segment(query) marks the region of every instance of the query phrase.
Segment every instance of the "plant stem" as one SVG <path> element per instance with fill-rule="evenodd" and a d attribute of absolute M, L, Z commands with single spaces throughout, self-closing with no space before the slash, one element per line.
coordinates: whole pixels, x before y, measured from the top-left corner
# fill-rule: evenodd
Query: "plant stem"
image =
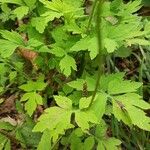
<path fill-rule="evenodd" d="M 101 53 L 102 47 L 102 42 L 101 27 L 101 16 L 102 8 L 103 0 L 99 0 L 97 10 L 96 14 L 97 13 L 96 25 L 96 29 L 98 42 L 98 51 L 99 49 L 98 53 L 98 57 L 97 55 L 98 63 L 97 61 L 98 65 L 98 74 L 96 83 L 95 87 L 91 100 L 91 102 L 88 108 L 90 108 L 95 98 L 97 91 L 99 87 L 99 83 L 101 76 L 103 73 L 103 54 Z M 97 0 L 94 1 L 97 2 Z M 93 7 L 95 7 L 94 5 Z"/>
<path fill-rule="evenodd" d="M 98 0 L 95 0 L 93 5 L 91 14 L 89 20 L 87 28 L 87 30 L 88 32 L 93 18 L 96 7 Z"/>

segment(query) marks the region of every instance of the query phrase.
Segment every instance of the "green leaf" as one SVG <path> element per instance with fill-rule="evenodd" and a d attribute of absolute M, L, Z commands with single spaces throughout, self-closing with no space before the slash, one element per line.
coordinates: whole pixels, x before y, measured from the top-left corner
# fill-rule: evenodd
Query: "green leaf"
<path fill-rule="evenodd" d="M 17 74 L 17 72 L 16 71 L 12 71 L 11 73 L 10 71 L 9 78 L 10 82 L 11 82 L 16 78 Z"/>
<path fill-rule="evenodd" d="M 6 39 L 12 43 L 19 45 L 24 45 L 24 43 L 23 39 L 21 35 L 14 31 L 10 31 L 12 32 L 5 30 L 0 30 L 0 33 L 3 38 Z"/>
<path fill-rule="evenodd" d="M 118 150 L 118 146 L 122 143 L 121 142 L 120 140 L 113 137 L 109 138 L 106 138 L 108 139 L 104 138 L 99 140 L 98 143 L 97 150 L 111 150 L 109 149 L 114 150 Z"/>
<path fill-rule="evenodd" d="M 29 145 L 33 147 L 37 147 L 39 142 L 41 138 L 41 133 L 33 133 L 32 130 L 35 124 L 33 120 L 29 117 L 27 115 L 26 120 L 23 124 L 22 123 L 20 127 L 19 125 L 15 133 L 16 140 L 17 139 L 21 142 L 27 144 L 25 145 Z"/>
<path fill-rule="evenodd" d="M 44 114 L 40 116 L 39 121 L 34 128 L 33 131 L 38 132 L 42 132 L 47 129 L 49 129 L 51 133 L 51 137 L 52 136 L 54 141 L 56 141 L 57 140 L 59 135 L 61 134 L 61 135 L 65 134 L 65 130 L 69 129 L 70 128 L 74 127 L 70 122 L 72 111 L 70 111 L 57 107 L 52 107 L 47 109 L 46 109 Z"/>
<path fill-rule="evenodd" d="M 113 2 L 112 0 L 111 6 L 111 10 L 115 10 L 121 7 L 123 4 L 122 0 L 114 0 Z"/>
<path fill-rule="evenodd" d="M 74 128 L 74 132 L 73 130 L 74 134 L 78 137 L 80 137 L 84 136 L 84 134 L 82 130 L 80 129 L 82 128 L 76 128 L 75 130 Z"/>
<path fill-rule="evenodd" d="M 27 15 L 29 11 L 29 7 L 25 6 L 19 6 L 21 7 L 17 7 L 13 12 L 17 17 L 18 19 L 22 19 L 25 15 Z"/>
<path fill-rule="evenodd" d="M 132 39 L 130 39 L 126 40 L 127 43 L 130 47 L 133 43 L 133 45 L 141 45 L 145 46 L 150 45 L 150 41 L 148 40 L 136 38 Z"/>
<path fill-rule="evenodd" d="M 46 18 L 50 20 L 48 21 L 52 21 L 56 18 L 60 18 L 62 15 L 62 13 L 59 13 L 55 11 L 46 11 L 45 13 L 40 16 L 44 17 L 48 17 Z"/>
<path fill-rule="evenodd" d="M 54 96 L 56 102 L 59 107 L 66 109 L 72 109 L 72 101 L 68 98 L 64 96 Z"/>
<path fill-rule="evenodd" d="M 127 106 L 126 107 L 126 108 L 130 117 L 132 121 L 132 124 L 135 125 L 144 130 L 150 131 L 150 118 L 145 115 L 147 114 L 143 111 L 135 107 Z"/>
<path fill-rule="evenodd" d="M 44 131 L 38 146 L 37 149 L 38 150 L 44 150 L 42 149 L 46 150 L 50 150 L 51 148 L 51 138 L 50 131 L 48 130 L 46 130 Z"/>
<path fill-rule="evenodd" d="M 90 42 L 85 44 L 88 46 L 88 50 L 89 52 L 90 50 L 90 55 L 91 59 L 93 59 L 97 56 L 99 52 L 98 51 L 98 46 L 97 37 L 93 37 L 88 41 Z M 88 44 L 89 44 L 90 45 L 88 45 Z"/>
<path fill-rule="evenodd" d="M 22 96 L 21 101 L 27 101 L 25 104 L 25 109 L 30 116 L 31 116 L 36 109 L 37 105 L 42 105 L 43 103 L 42 97 L 38 94 L 34 92 L 29 92 L 31 93 L 27 93 Z"/>
<path fill-rule="evenodd" d="M 87 91 L 94 91 L 96 82 L 94 79 L 95 78 L 89 77 L 84 78 L 86 79 L 77 79 L 68 83 L 67 84 L 71 87 L 76 89 L 77 90 L 83 91 L 81 90 L 83 90 L 83 86 L 85 82 L 87 85 Z"/>
<path fill-rule="evenodd" d="M 73 45 L 73 47 L 69 50 L 73 51 L 77 51 L 86 50 L 87 48 L 87 43 L 89 42 L 90 38 L 88 37 L 86 37 L 81 39 L 77 42 L 75 43 L 77 44 Z"/>
<path fill-rule="evenodd" d="M 39 33 L 43 33 L 49 21 L 49 20 L 44 17 L 35 17 L 37 18 L 32 18 L 31 22 L 32 26 L 36 28 L 36 29 Z"/>
<path fill-rule="evenodd" d="M 54 28 L 52 32 L 51 31 L 52 36 L 56 43 L 51 45 L 53 46 L 52 47 L 54 46 L 52 45 L 58 46 L 60 47 L 59 43 L 64 43 L 64 41 L 67 41 L 69 37 L 69 35 L 67 33 L 65 28 L 63 27 L 65 26 L 60 25 L 58 26 L 56 27 L 58 28 Z M 58 42 L 58 45 L 57 44 Z"/>
<path fill-rule="evenodd" d="M 112 112 L 117 119 L 118 121 L 122 121 L 121 120 L 126 124 L 130 126 L 132 125 L 132 122 L 130 117 L 127 111 L 126 110 L 125 111 L 123 107 L 123 110 L 120 105 L 118 104 L 120 103 L 116 103 L 118 102 L 113 100 L 112 103 L 113 101 L 113 112 Z M 122 102 L 121 104 L 123 105 Z"/>
<path fill-rule="evenodd" d="M 51 53 L 51 48 L 50 50 L 47 46 L 43 45 L 45 46 L 40 47 L 38 51 L 39 52 L 44 53 L 48 52 L 46 53 Z"/>
<path fill-rule="evenodd" d="M 105 38 L 104 41 L 104 46 L 109 54 L 110 53 L 111 53 L 115 51 L 118 47 L 118 45 L 116 41 L 108 38 Z"/>
<path fill-rule="evenodd" d="M 133 105 L 142 109 L 150 109 L 150 104 L 143 100 L 141 96 L 135 93 L 128 93 L 126 94 L 121 96 L 121 99 L 126 99 L 125 102 L 128 103 L 132 104 Z"/>
<path fill-rule="evenodd" d="M 1 3 L 9 3 L 21 5 L 25 5 L 24 4 L 22 0 L 0 0 Z"/>
<path fill-rule="evenodd" d="M 141 31 L 142 26 L 141 25 L 140 21 L 136 22 L 138 20 L 134 21 L 132 23 L 132 21 L 128 23 L 121 23 L 116 26 L 110 26 L 108 31 L 107 30 L 108 34 L 107 37 L 111 38 L 109 39 L 115 39 L 113 40 L 122 42 L 125 40 L 132 39 L 138 36 L 142 36 L 140 35 L 143 34 Z M 108 32 L 109 31 L 111 32 Z"/>
<path fill-rule="evenodd" d="M 68 55 L 66 55 L 66 56 L 62 58 L 59 65 L 61 70 L 64 74 L 65 75 L 68 77 L 70 74 L 71 76 L 71 69 L 76 70 L 77 70 L 76 62 L 75 62 L 74 58 Z"/>
<path fill-rule="evenodd" d="M 27 83 L 20 86 L 19 88 L 27 92 L 36 91 L 40 91 L 44 90 L 44 89 L 47 85 L 48 84 L 41 81 L 28 81 Z"/>
<path fill-rule="evenodd" d="M 106 149 L 102 141 L 99 141 L 98 143 L 97 150 L 106 150 Z"/>
<path fill-rule="evenodd" d="M 115 56 L 118 57 L 125 58 L 129 57 L 132 53 L 132 49 L 127 47 L 121 47 L 115 51 Z"/>
<path fill-rule="evenodd" d="M 93 59 L 97 56 L 98 52 L 98 48 L 97 39 L 96 37 L 92 37 L 92 38 L 88 36 L 86 37 L 81 39 L 77 42 L 76 42 L 75 46 L 74 44 L 73 47 L 71 47 L 70 51 L 82 51 L 85 50 L 83 51 L 87 50 L 90 51 L 90 55 L 91 59 Z"/>
<path fill-rule="evenodd" d="M 95 131 L 95 136 L 100 139 L 104 138 L 106 134 L 108 127 L 104 120 L 103 119 L 99 122 L 101 123 L 97 125 Z"/>
<path fill-rule="evenodd" d="M 66 84 L 64 85 L 63 86 L 63 90 L 62 88 L 63 91 L 66 95 L 72 93 L 73 92 L 73 88 L 72 88 Z"/>
<path fill-rule="evenodd" d="M 87 97 L 84 97 L 80 99 L 79 104 L 79 108 L 82 109 L 88 108 L 91 102 L 91 97 L 85 98 Z"/>
<path fill-rule="evenodd" d="M 57 0 L 53 0 L 49 2 L 49 1 L 44 0 L 40 0 L 40 2 L 42 2 L 45 6 L 47 8 L 53 11 L 54 12 L 58 12 L 63 14 L 64 16 L 66 13 L 70 13 L 72 16 L 72 13 L 76 14 L 79 10 L 82 10 L 75 5 L 72 5 L 72 3 L 65 1 Z"/>
<path fill-rule="evenodd" d="M 63 57 L 66 53 L 64 49 L 58 46 L 53 45 L 52 47 L 54 48 L 50 49 L 50 52 L 56 56 L 59 57 Z"/>
<path fill-rule="evenodd" d="M 0 38 L 0 46 L 1 44 L 0 49 L 0 53 L 3 58 L 7 58 L 11 56 L 14 52 L 18 46 L 18 45 L 12 42 L 5 40 L 1 40 Z"/>
<path fill-rule="evenodd" d="M 32 38 L 30 40 L 29 38 L 27 45 L 32 48 L 33 46 L 33 48 L 38 47 L 43 45 L 44 44 L 36 39 Z"/>
<path fill-rule="evenodd" d="M 106 76 L 107 75 L 102 75 L 101 79 L 100 80 L 100 86 L 102 90 L 107 91 L 108 90 L 108 86 L 111 81 L 115 79 L 120 80 L 118 81 L 122 81 L 125 74 L 126 73 L 118 72 L 120 73 L 110 74 Z"/>
<path fill-rule="evenodd" d="M 50 11 L 49 13 L 48 11 L 40 17 L 32 18 L 31 22 L 32 26 L 36 28 L 37 31 L 39 31 L 39 33 L 43 33 L 45 29 L 48 24 L 48 22 L 52 21 L 56 18 L 59 18 L 63 15 L 57 12 L 54 12 Z"/>
<path fill-rule="evenodd" d="M 106 95 L 102 93 L 98 93 L 96 96 L 95 100 L 90 108 L 90 110 L 92 110 L 95 114 L 100 121 L 103 115 L 104 115 L 107 103 L 107 95 Z"/>
<path fill-rule="evenodd" d="M 94 112 L 92 111 L 86 110 L 88 111 L 76 111 L 75 114 L 75 120 L 77 124 L 82 130 L 83 131 L 90 129 L 89 128 L 89 123 L 91 123 L 98 124 L 98 120 Z"/>
<path fill-rule="evenodd" d="M 79 91 L 75 91 L 70 95 L 69 96 L 69 97 L 72 101 L 73 104 L 77 106 L 79 103 L 80 98 L 82 97 L 82 93 Z"/>
<path fill-rule="evenodd" d="M 72 23 L 68 25 L 66 25 L 66 30 L 68 31 L 73 33 L 71 34 L 82 34 L 83 32 L 83 31 L 76 23 Z"/>
<path fill-rule="evenodd" d="M 38 0 L 23 0 L 26 5 L 31 9 L 34 7 L 37 1 Z"/>
<path fill-rule="evenodd" d="M 126 11 L 126 12 L 131 13 L 137 12 L 142 6 L 142 0 L 136 0 L 132 2 L 131 1 L 125 5 L 124 4 Z"/>
<path fill-rule="evenodd" d="M 72 0 L 64 0 L 65 2 L 71 5 L 73 5 L 73 6 L 78 8 L 82 6 L 84 2 L 81 0 L 76 1 Z"/>
<path fill-rule="evenodd" d="M 91 136 L 87 138 L 86 138 L 84 142 L 84 149 L 87 150 L 92 150 L 92 148 L 93 148 L 95 143 L 94 139 L 95 138 Z"/>
<path fill-rule="evenodd" d="M 136 82 L 126 81 L 122 81 L 115 79 L 109 83 L 108 88 L 108 93 L 111 94 L 119 94 L 133 92 L 138 91 L 136 90 L 142 86 L 142 83 Z"/>
<path fill-rule="evenodd" d="M 84 146 L 82 140 L 81 142 L 81 138 L 77 136 L 74 132 L 72 132 L 69 138 L 70 140 L 69 139 L 70 143 L 70 149 L 73 150 L 78 150 L 76 149 L 84 150 L 83 147 Z"/>
<path fill-rule="evenodd" d="M 11 12 L 11 9 L 7 6 L 9 5 L 5 3 L 1 5 L 1 8 L 4 13 L 6 13 L 6 14 Z"/>
<path fill-rule="evenodd" d="M 40 33 L 32 26 L 32 21 L 29 26 L 28 24 L 27 31 L 27 32 L 29 40 L 32 39 L 39 40 L 37 41 L 44 42 L 44 35 Z"/>
<path fill-rule="evenodd" d="M 119 118 L 123 120 L 126 124 L 127 123 L 123 118 L 127 117 L 130 118 L 132 124 L 135 125 L 144 130 L 150 131 L 150 118 L 146 116 L 146 113 L 142 110 L 150 109 L 150 104 L 149 104 L 143 100 L 141 98 L 138 94 L 133 93 L 129 93 L 122 95 L 121 95 L 113 98 L 115 98 L 115 104 L 117 99 L 118 102 L 119 100 L 119 103 L 117 102 L 119 105 L 114 106 L 115 108 L 116 106 L 115 110 L 117 107 L 121 110 L 120 111 L 120 114 L 116 114 L 119 113 L 119 112 L 115 113 L 115 115 L 117 118 L 118 120 L 118 115 L 120 115 L 120 117 Z M 120 109 L 120 108 L 121 107 L 120 104 L 119 104 L 120 102 L 124 109 Z M 124 116 L 122 115 L 123 113 L 124 111 Z M 126 111 L 126 115 L 125 113 Z"/>
<path fill-rule="evenodd" d="M 72 81 L 66 84 L 69 86 L 77 90 L 81 90 L 82 92 L 83 88 L 83 84 L 87 81 L 84 79 L 77 79 L 73 81 Z"/>

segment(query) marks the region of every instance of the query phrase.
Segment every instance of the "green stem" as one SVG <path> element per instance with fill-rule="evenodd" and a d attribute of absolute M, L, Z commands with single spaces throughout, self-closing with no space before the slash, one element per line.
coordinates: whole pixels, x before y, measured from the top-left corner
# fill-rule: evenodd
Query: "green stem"
<path fill-rule="evenodd" d="M 87 28 L 87 30 L 88 32 L 93 18 L 96 7 L 98 0 L 95 0 L 93 5 L 91 14 L 89 20 Z"/>
<path fill-rule="evenodd" d="M 103 73 L 103 56 L 101 52 L 102 48 L 102 42 L 101 27 L 101 16 L 102 8 L 103 0 L 99 0 L 97 10 L 97 15 L 96 24 L 96 28 L 98 43 L 98 51 L 99 49 L 98 53 L 98 57 L 97 55 L 98 63 L 97 61 L 98 65 L 98 74 L 96 83 L 95 87 L 91 100 L 91 102 L 88 108 L 90 108 L 95 98 L 97 91 L 99 87 L 99 83 L 101 76 Z M 96 2 L 98 1 L 96 0 L 95 0 Z M 94 5 L 93 7 L 95 7 Z"/>

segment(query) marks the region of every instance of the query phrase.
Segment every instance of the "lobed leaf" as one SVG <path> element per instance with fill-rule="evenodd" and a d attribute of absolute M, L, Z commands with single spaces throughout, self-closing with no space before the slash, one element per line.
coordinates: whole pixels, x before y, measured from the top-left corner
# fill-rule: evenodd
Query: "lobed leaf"
<path fill-rule="evenodd" d="M 111 94 L 119 94 L 132 92 L 136 92 L 138 88 L 140 88 L 142 85 L 142 83 L 136 82 L 126 81 L 122 81 L 115 79 L 111 81 L 108 86 L 108 93 Z"/>
<path fill-rule="evenodd" d="M 17 17 L 18 19 L 22 19 L 25 15 L 27 15 L 29 11 L 29 7 L 25 6 L 19 6 L 21 7 L 17 7 L 13 12 Z"/>
<path fill-rule="evenodd" d="M 18 45 L 14 43 L 7 40 L 4 40 L 0 39 L 0 46 L 1 44 L 0 49 L 0 53 L 3 58 L 7 58 L 11 56 L 15 51 L 18 46 Z"/>
<path fill-rule="evenodd" d="M 48 84 L 40 81 L 28 81 L 27 83 L 20 86 L 19 88 L 27 92 L 36 91 L 40 91 L 44 90 L 44 89 L 47 85 Z"/>
<path fill-rule="evenodd" d="M 56 102 L 59 107 L 66 109 L 72 109 L 72 101 L 68 98 L 64 96 L 54 96 Z"/>
<path fill-rule="evenodd" d="M 22 36 L 18 33 L 14 31 L 10 31 L 12 32 L 5 30 L 0 30 L 0 33 L 2 37 L 10 42 L 15 44 L 19 46 L 20 45 L 24 45 L 24 42 Z"/>
<path fill-rule="evenodd" d="M 82 97 L 79 101 L 79 109 L 81 109 L 81 110 L 89 107 L 89 106 L 91 102 L 91 97 L 85 98 L 87 97 Z"/>
<path fill-rule="evenodd" d="M 0 0 L 1 3 L 9 3 L 21 5 L 25 5 L 24 4 L 22 0 Z"/>
<path fill-rule="evenodd" d="M 120 140 L 113 137 L 111 138 L 106 139 L 102 140 L 99 140 L 97 148 L 97 150 L 111 150 L 109 149 L 114 150 L 118 150 L 118 146 L 122 143 L 121 142 Z"/>
<path fill-rule="evenodd" d="M 36 108 L 38 105 L 42 105 L 43 103 L 42 97 L 38 94 L 34 92 L 29 92 L 31 93 L 27 93 L 22 96 L 21 101 L 27 101 L 25 104 L 25 109 L 30 116 L 31 116 L 36 109 Z"/>
<path fill-rule="evenodd" d="M 44 114 L 39 118 L 39 121 L 34 128 L 33 131 L 38 132 L 42 132 L 47 129 L 49 129 L 53 138 L 54 142 L 55 141 L 57 140 L 59 135 L 61 134 L 61 135 L 65 134 L 65 130 L 69 129 L 73 127 L 74 127 L 70 122 L 72 111 L 70 111 L 57 107 L 52 107 L 47 109 L 46 109 Z"/>
<path fill-rule="evenodd" d="M 89 127 L 89 123 L 98 124 L 98 120 L 94 112 L 92 111 L 86 110 L 88 111 L 76 111 L 75 114 L 75 120 L 77 124 L 82 130 L 83 131 L 88 130 L 90 126 Z"/>
<path fill-rule="evenodd" d="M 113 102 L 113 109 L 114 115 L 115 115 L 117 119 L 121 120 L 125 123 L 129 125 L 133 124 L 144 130 L 150 131 L 150 118 L 146 116 L 146 113 L 142 110 L 149 109 L 150 109 L 150 104 L 149 104 L 141 99 L 141 98 L 138 94 L 132 93 L 128 93 L 123 95 L 117 96 L 116 95 L 115 100 L 120 101 L 118 102 L 121 103 L 122 106 L 121 107 L 119 103 L 118 105 L 116 102 L 117 101 Z M 119 109 L 118 110 L 118 111 L 115 110 Z"/>
<path fill-rule="evenodd" d="M 62 58 L 59 65 L 61 70 L 64 74 L 65 75 L 68 77 L 70 74 L 71 76 L 71 69 L 76 70 L 77 70 L 76 62 L 75 62 L 74 58 L 68 55 L 66 55 L 66 56 Z"/>
<path fill-rule="evenodd" d="M 44 150 L 42 149 L 46 150 L 50 150 L 51 148 L 51 137 L 50 132 L 48 129 L 44 131 L 40 141 L 38 145 L 37 150 Z"/>

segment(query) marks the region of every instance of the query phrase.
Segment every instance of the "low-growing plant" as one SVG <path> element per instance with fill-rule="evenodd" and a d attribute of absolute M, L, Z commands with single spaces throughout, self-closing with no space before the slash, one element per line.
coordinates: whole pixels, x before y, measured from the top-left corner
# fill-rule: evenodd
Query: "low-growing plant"
<path fill-rule="evenodd" d="M 0 121 L 0 149 L 12 149 L 13 146 L 25 149 L 52 150 L 50 149 L 93 150 L 91 149 L 103 150 L 116 150 L 121 148 L 132 149 L 144 149 L 150 146 L 146 141 L 149 137 L 150 125 L 150 119 L 146 111 L 150 109 L 150 104 L 143 100 L 143 81 L 142 79 L 143 73 L 149 81 L 149 73 L 144 70 L 142 64 L 148 69 L 145 56 L 143 49 L 149 47 L 150 43 L 149 39 L 150 35 L 150 23 L 148 19 L 138 15 L 138 12 L 142 6 L 142 0 L 137 0 L 126 3 L 121 0 L 108 1 L 104 0 L 87 1 L 81 0 L 29 0 L 0 0 L 0 6 L 1 10 L 0 19 L 0 69 L 1 73 L 0 78 L 0 90 L 2 98 L 10 94 L 17 94 L 16 109 L 21 117 L 17 123 L 13 125 L 12 121 L 4 120 Z M 112 60 L 115 57 L 125 58 L 133 55 L 140 61 L 139 82 L 126 78 L 125 72 L 119 71 Z M 139 48 L 143 58 L 142 61 L 135 52 Z M 145 141 L 137 137 L 139 133 L 142 134 Z M 0 101 L 1 106 L 4 103 Z"/>

